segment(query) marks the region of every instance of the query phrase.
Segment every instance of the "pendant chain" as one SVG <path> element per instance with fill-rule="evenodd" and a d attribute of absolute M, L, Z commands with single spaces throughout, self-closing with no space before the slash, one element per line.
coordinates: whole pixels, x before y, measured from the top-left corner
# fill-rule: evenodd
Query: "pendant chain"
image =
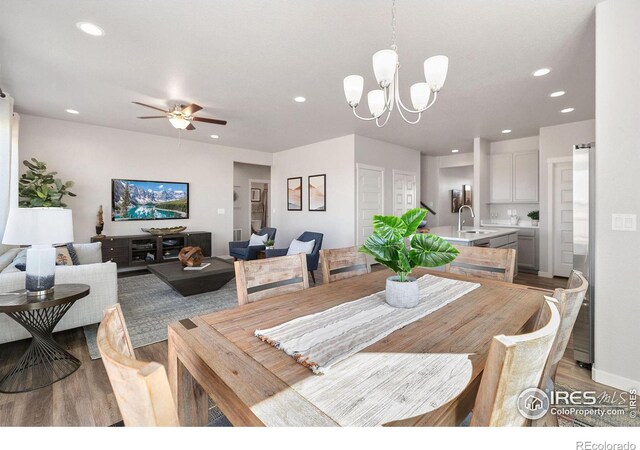
<path fill-rule="evenodd" d="M 397 23 L 396 16 L 396 0 L 392 0 L 392 19 L 391 23 L 392 27 L 392 43 L 391 47 L 394 51 L 397 50 L 396 39 L 396 21 Z"/>

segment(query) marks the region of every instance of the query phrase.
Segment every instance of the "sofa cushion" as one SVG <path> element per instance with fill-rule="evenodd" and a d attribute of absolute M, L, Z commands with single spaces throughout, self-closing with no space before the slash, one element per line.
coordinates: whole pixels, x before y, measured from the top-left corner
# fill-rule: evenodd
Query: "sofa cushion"
<path fill-rule="evenodd" d="M 18 253 L 10 264 L 4 269 L 0 273 L 4 274 L 25 271 L 26 269 L 26 257 L 27 249 L 20 249 Z"/>
<path fill-rule="evenodd" d="M 19 248 L 11 248 L 1 255 L 0 256 L 0 273 L 7 267 L 12 264 L 16 256 L 20 253 L 21 249 Z"/>
<path fill-rule="evenodd" d="M 73 246 L 77 254 L 80 265 L 88 264 L 92 264 L 101 263 L 102 261 L 101 242 L 94 242 L 96 243 L 74 244 Z"/>
<path fill-rule="evenodd" d="M 301 254 L 299 253 L 309 254 L 312 252 L 315 244 L 315 240 L 311 240 L 307 242 L 294 239 L 291 244 L 287 252 L 287 256 L 292 255 Z"/>

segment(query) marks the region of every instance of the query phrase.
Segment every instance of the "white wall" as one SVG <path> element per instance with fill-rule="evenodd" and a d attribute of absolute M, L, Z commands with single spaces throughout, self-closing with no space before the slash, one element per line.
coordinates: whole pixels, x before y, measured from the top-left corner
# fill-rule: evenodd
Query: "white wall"
<path fill-rule="evenodd" d="M 613 213 L 640 214 L 640 204 L 634 194 L 637 190 L 640 165 L 640 54 L 637 47 L 640 40 L 640 3 L 636 0 L 611 0 L 598 4 L 596 15 L 596 184 L 595 348 L 594 380 L 622 389 L 640 388 L 640 351 L 638 345 L 640 341 L 640 297 L 638 293 L 638 280 L 640 273 L 640 232 L 620 232 L 611 230 Z"/>
<path fill-rule="evenodd" d="M 76 185 L 72 190 L 77 196 L 66 201 L 73 210 L 75 241 L 86 242 L 95 234 L 95 218 L 99 205 L 103 205 L 105 213 L 105 228 L 103 233 L 109 235 L 141 234 L 141 227 L 161 227 L 183 225 L 192 231 L 212 231 L 213 254 L 227 254 L 233 226 L 233 162 L 237 161 L 270 165 L 273 154 L 262 152 L 182 140 L 180 152 L 177 139 L 33 116 L 23 115 L 21 119 L 20 142 L 20 158 L 25 159 L 35 157 L 48 163 L 48 169 L 58 171 L 61 179 L 75 181 Z M 190 218 L 183 220 L 111 222 L 111 178 L 123 178 L 190 182 Z M 225 210 L 223 214 L 216 212 L 220 208 Z"/>
<path fill-rule="evenodd" d="M 1 243 L 5 228 L 6 222 L 10 207 L 12 206 L 10 197 L 11 189 L 12 167 L 12 131 L 11 133 L 14 99 L 8 95 L 4 98 L 0 98 L 0 253 L 6 248 Z"/>
<path fill-rule="evenodd" d="M 234 163 L 234 173 L 233 178 L 234 190 L 238 195 L 238 199 L 234 202 L 233 217 L 233 229 L 242 228 L 242 240 L 250 239 L 251 231 L 250 193 L 251 191 L 250 180 L 270 180 L 271 176 L 271 169 L 269 166 L 239 163 Z"/>
<path fill-rule="evenodd" d="M 548 186 L 549 180 L 553 178 L 553 173 L 549 173 L 548 164 L 548 159 L 567 157 L 572 159 L 573 145 L 593 142 L 595 138 L 595 120 L 583 121 L 541 128 L 539 142 L 540 147 L 539 196 L 540 218 L 539 245 L 539 274 L 551 277 L 552 241 L 552 225 L 549 220 L 552 204 L 548 200 L 549 191 Z"/>
<path fill-rule="evenodd" d="M 495 141 L 490 143 L 490 153 L 494 154 L 503 153 L 513 153 L 530 151 L 539 149 L 540 141 L 539 136 L 533 136 L 522 138 L 505 140 L 501 141 Z"/>
<path fill-rule="evenodd" d="M 420 165 L 420 152 L 415 150 L 381 141 L 357 135 L 355 135 L 355 163 L 366 164 L 381 167 L 385 169 L 384 191 L 384 213 L 391 216 L 394 212 L 393 185 L 393 170 L 400 170 L 409 172 L 413 172 L 416 176 L 416 194 L 419 195 L 415 206 L 420 207 L 421 180 Z"/>
<path fill-rule="evenodd" d="M 489 185 L 489 177 L 490 175 L 489 164 L 490 142 L 479 137 L 474 139 L 474 150 L 473 154 L 474 174 L 474 178 L 473 207 L 476 214 L 474 221 L 474 226 L 479 227 L 482 220 L 487 220 L 489 217 L 489 206 L 488 204 L 490 192 Z"/>
<path fill-rule="evenodd" d="M 272 207 L 272 226 L 277 228 L 276 247 L 286 247 L 304 231 L 312 231 L 324 233 L 323 248 L 335 248 L 355 245 L 355 181 L 354 170 L 355 164 L 354 135 L 349 135 L 283 151 L 273 154 L 273 161 L 271 173 Z M 308 175 L 326 174 L 327 211 L 322 212 L 308 212 Z M 287 211 L 287 178 L 303 176 L 302 185 L 302 211 Z"/>

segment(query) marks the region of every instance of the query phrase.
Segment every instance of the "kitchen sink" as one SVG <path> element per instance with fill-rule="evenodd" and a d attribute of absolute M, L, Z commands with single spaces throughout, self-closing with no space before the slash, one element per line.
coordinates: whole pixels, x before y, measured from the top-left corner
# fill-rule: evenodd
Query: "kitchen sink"
<path fill-rule="evenodd" d="M 486 234 L 493 233 L 496 231 L 492 230 L 462 230 L 462 233 L 473 234 Z"/>

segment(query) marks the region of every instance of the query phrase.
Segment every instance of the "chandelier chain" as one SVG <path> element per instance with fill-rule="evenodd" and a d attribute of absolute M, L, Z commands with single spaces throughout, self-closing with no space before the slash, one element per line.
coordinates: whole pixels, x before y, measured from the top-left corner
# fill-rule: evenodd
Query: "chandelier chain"
<path fill-rule="evenodd" d="M 391 22 L 392 28 L 392 44 L 391 48 L 395 50 L 397 49 L 396 40 L 396 30 L 397 26 L 396 11 L 396 0 L 392 0 L 392 18 Z"/>

